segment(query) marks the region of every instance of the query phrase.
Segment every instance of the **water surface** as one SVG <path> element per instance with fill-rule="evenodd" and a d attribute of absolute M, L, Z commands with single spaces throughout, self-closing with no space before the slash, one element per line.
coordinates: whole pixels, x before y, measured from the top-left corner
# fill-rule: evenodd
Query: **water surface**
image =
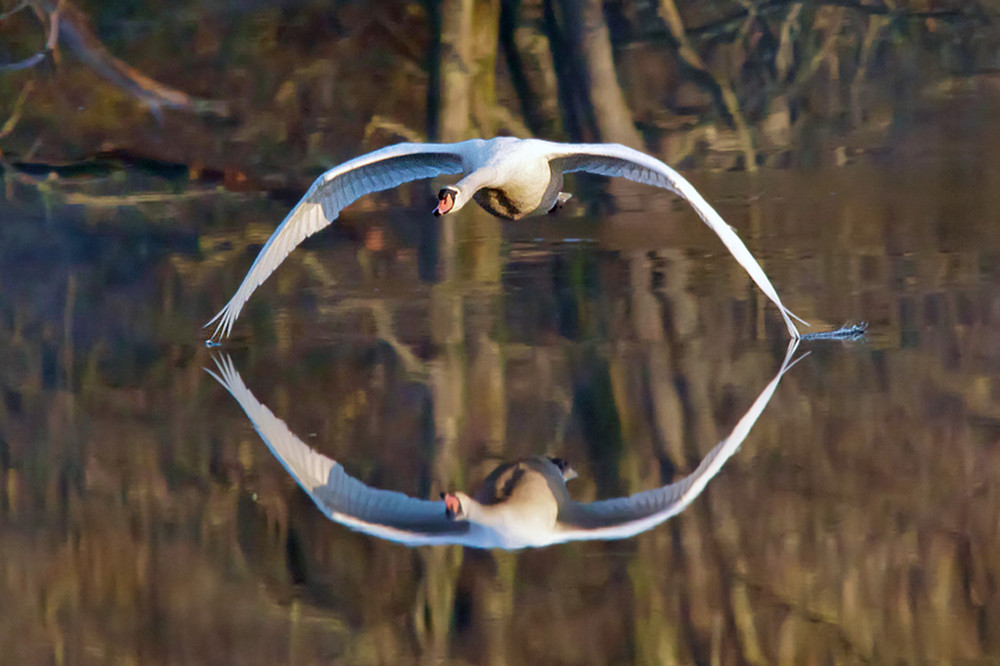
<path fill-rule="evenodd" d="M 399 546 L 327 522 L 269 453 L 230 396 L 201 369 L 213 362 L 201 326 L 229 299 L 259 248 L 288 208 L 284 201 L 211 190 L 167 191 L 161 202 L 109 206 L 99 198 L 68 200 L 14 183 L 0 205 L 0 654 L 11 663 L 602 663 L 993 660 L 999 656 L 1000 504 L 1000 325 L 999 126 L 976 98 L 957 98 L 900 125 L 889 150 L 836 166 L 689 174 L 760 259 L 786 304 L 821 330 L 853 320 L 870 323 L 867 341 L 808 344 L 809 356 L 789 373 L 741 450 L 688 511 L 636 539 L 497 553 Z M 413 207 L 378 197 L 295 251 L 251 300 L 225 347 L 253 392 L 302 438 L 369 484 L 425 497 L 475 484 L 500 461 L 538 453 L 566 457 L 581 474 L 570 486 L 579 499 L 605 498 L 657 486 L 688 472 L 737 420 L 781 364 L 786 340 L 781 318 L 694 214 L 668 196 L 629 186 L 611 186 L 615 212 L 595 212 L 595 183 L 578 183 L 581 202 L 558 217 L 504 225 L 475 210 L 442 224 L 428 215 L 429 189 L 413 188 Z M 115 183 L 116 196 L 160 187 L 135 174 Z"/>

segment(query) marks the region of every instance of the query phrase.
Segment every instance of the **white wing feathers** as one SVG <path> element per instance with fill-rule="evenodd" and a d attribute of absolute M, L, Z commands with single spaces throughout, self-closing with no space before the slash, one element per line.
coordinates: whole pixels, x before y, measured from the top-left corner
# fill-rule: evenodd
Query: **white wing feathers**
<path fill-rule="evenodd" d="M 634 181 L 667 189 L 688 201 L 701 218 L 718 236 L 737 261 L 769 299 L 777 306 L 793 339 L 799 338 L 800 334 L 792 319 L 808 324 L 785 307 L 778 294 L 760 265 L 733 229 L 683 176 L 659 160 L 633 149 L 617 144 L 553 144 L 549 158 L 554 167 L 564 172 L 583 171 L 599 175 L 622 177 Z"/>
<path fill-rule="evenodd" d="M 459 152 L 463 144 L 396 144 L 353 159 L 326 172 L 317 179 L 297 205 L 292 209 L 261 250 L 235 294 L 226 305 L 206 326 L 217 322 L 212 338 L 227 337 L 242 308 L 253 292 L 277 267 L 292 250 L 305 239 L 328 225 L 337 218 L 340 212 L 363 195 L 396 187 L 412 180 L 462 172 L 463 160 Z"/>
<path fill-rule="evenodd" d="M 356 530 L 386 539 L 413 545 L 463 542 L 462 535 L 468 532 L 468 524 L 462 521 L 451 521 L 446 518 L 444 502 L 420 500 L 398 492 L 374 489 L 347 474 L 339 463 L 315 451 L 292 433 L 286 424 L 256 399 L 246 386 L 229 358 L 215 359 L 218 373 L 205 369 L 229 391 L 241 406 L 260 436 L 274 455 L 323 512 L 333 520 Z"/>
<path fill-rule="evenodd" d="M 791 363 L 798 341 L 791 340 L 783 363 L 777 374 L 763 390 L 729 435 L 711 450 L 691 474 L 678 482 L 659 488 L 640 492 L 627 497 L 585 503 L 571 502 L 560 510 L 561 541 L 627 538 L 648 530 L 684 510 L 702 491 L 728 460 L 739 448 L 769 402 L 784 374 L 804 356 Z"/>

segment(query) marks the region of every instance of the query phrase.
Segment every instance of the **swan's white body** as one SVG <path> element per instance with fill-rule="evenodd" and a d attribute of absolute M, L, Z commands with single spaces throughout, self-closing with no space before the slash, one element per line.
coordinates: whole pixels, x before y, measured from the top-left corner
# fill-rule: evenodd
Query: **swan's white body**
<path fill-rule="evenodd" d="M 712 449 L 690 475 L 675 483 L 626 497 L 583 503 L 571 500 L 565 482 L 576 475 L 561 461 L 540 456 L 502 465 L 489 476 L 472 498 L 464 493 L 448 494 L 449 502 L 416 499 L 401 493 L 372 488 L 347 474 L 341 464 L 309 447 L 251 393 L 228 358 L 216 359 L 218 374 L 209 371 L 236 399 L 267 446 L 322 511 L 332 520 L 364 533 L 409 545 L 457 544 L 471 547 L 513 549 L 544 546 L 576 540 L 611 540 L 632 537 L 659 524 L 685 509 L 703 490 L 742 443 L 768 403 L 791 362 L 797 342 L 791 341 L 783 364 L 727 438 Z M 451 511 L 452 501 L 461 505 L 456 515 Z"/>
<path fill-rule="evenodd" d="M 688 201 L 703 220 L 714 231 L 763 292 L 777 306 L 792 338 L 800 337 L 792 318 L 799 319 L 785 307 L 762 268 L 735 232 L 685 178 L 664 163 L 639 151 L 617 144 L 563 144 L 534 139 L 499 137 L 489 140 L 472 140 L 451 144 L 399 144 L 380 149 L 341 164 L 320 176 L 269 238 L 231 300 L 207 325 L 216 324 L 212 338 L 227 337 L 242 308 L 255 290 L 299 243 L 337 219 L 340 211 L 365 194 L 389 189 L 409 181 L 446 174 L 469 173 L 455 185 L 444 189 L 440 196 L 454 196 L 447 206 L 439 205 L 440 213 L 454 212 L 473 199 L 487 210 L 501 218 L 514 219 L 549 210 L 569 197 L 560 191 L 564 172 L 583 171 L 606 176 L 620 176 L 631 180 L 668 189 Z"/>

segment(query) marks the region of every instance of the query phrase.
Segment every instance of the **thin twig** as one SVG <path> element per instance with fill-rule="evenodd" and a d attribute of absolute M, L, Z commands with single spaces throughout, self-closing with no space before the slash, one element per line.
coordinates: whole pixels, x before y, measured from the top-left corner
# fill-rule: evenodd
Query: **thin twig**
<path fill-rule="evenodd" d="M 51 12 L 49 16 L 50 24 L 50 28 L 48 38 L 46 44 L 46 50 L 51 52 L 55 50 L 58 44 L 59 30 L 59 22 L 60 14 L 65 4 L 65 0 L 59 0 L 55 10 Z"/>
<path fill-rule="evenodd" d="M 9 71 L 16 71 L 30 68 L 35 66 L 44 60 L 47 54 L 47 51 L 40 51 L 25 59 L 18 62 L 0 65 L 0 72 Z"/>
<path fill-rule="evenodd" d="M 30 6 L 27 0 L 22 0 L 22 2 L 17 5 L 12 9 L 6 12 L 0 13 L 0 21 L 4 20 L 16 13 Z"/>
<path fill-rule="evenodd" d="M 21 61 L 8 64 L 0 64 L 0 72 L 26 69 L 39 65 L 51 52 L 58 59 L 58 45 L 60 40 L 99 75 L 143 102 L 156 114 L 163 107 L 225 117 L 230 113 L 226 102 L 195 98 L 153 79 L 113 56 L 94 33 L 84 13 L 66 0 L 59 0 L 54 4 L 45 0 L 26 0 L 13 10 L 0 16 L 2 18 L 31 5 L 42 20 L 48 19 L 48 32 L 45 49 Z"/>
<path fill-rule="evenodd" d="M 92 195 L 76 192 L 62 192 L 61 196 L 66 204 L 83 206 L 97 209 L 102 208 L 111 208 L 132 207 L 153 204 L 171 203 L 190 200 L 219 195 L 219 189 L 212 188 L 210 189 L 190 190 L 180 193 L 143 193 L 127 195 Z"/>
<path fill-rule="evenodd" d="M 0 129 L 0 139 L 2 139 L 11 133 L 20 119 L 22 108 L 28 96 L 34 87 L 34 82 L 29 80 L 22 89 L 15 103 L 10 116 Z"/>
<path fill-rule="evenodd" d="M 30 68 L 35 66 L 42 62 L 49 53 L 53 53 L 58 42 L 59 34 L 59 13 L 65 0 L 59 0 L 59 3 L 54 11 L 47 14 L 49 21 L 48 33 L 45 49 L 37 52 L 25 59 L 18 62 L 0 65 L 0 72 L 7 71 L 16 71 Z M 4 14 L 4 18 L 11 13 L 27 6 L 28 2 L 23 2 L 22 5 L 8 13 Z M 44 14 L 38 13 L 40 20 Z"/>
<path fill-rule="evenodd" d="M 880 6 L 860 3 L 849 0 L 820 0 L 814 4 L 819 7 L 830 6 L 850 9 L 862 14 L 888 16 L 894 19 L 924 20 L 929 18 L 942 19 L 961 19 L 1000 18 L 1000 13 L 987 11 L 981 6 L 976 7 L 976 12 L 951 9 L 934 9 L 922 11 L 903 11 L 893 6 Z M 704 37 L 728 31 L 730 26 L 743 21 L 748 12 L 745 6 L 730 15 L 702 25 L 688 29 L 688 35 L 695 37 Z M 795 4 L 800 0 L 766 0 L 753 6 L 757 14 L 767 14 Z"/>

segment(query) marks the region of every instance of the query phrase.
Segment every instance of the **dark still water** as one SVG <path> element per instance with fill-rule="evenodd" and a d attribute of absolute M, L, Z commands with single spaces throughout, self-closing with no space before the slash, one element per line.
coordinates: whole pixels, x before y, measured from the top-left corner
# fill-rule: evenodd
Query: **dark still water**
<path fill-rule="evenodd" d="M 654 488 L 691 472 L 754 403 L 782 365 L 787 336 L 779 315 L 696 216 L 668 196 L 617 183 L 599 197 L 594 183 L 569 183 L 582 200 L 559 216 L 504 225 L 475 210 L 445 224 L 430 217 L 430 187 L 415 185 L 410 208 L 391 195 L 371 198 L 293 254 L 252 298 L 224 347 L 207 350 L 201 326 L 225 303 L 289 204 L 250 195 L 166 188 L 137 174 L 94 182 L 69 199 L 10 180 L 0 208 L 0 657 L 2 663 L 493 663 L 888 663 L 1000 660 L 1000 302 L 1000 125 L 970 97 L 901 123 L 888 150 L 827 167 L 688 174 L 760 259 L 787 305 L 821 331 L 852 320 L 870 323 L 864 341 L 802 343 L 806 357 L 787 373 L 741 447 L 685 512 L 632 539 L 513 551 L 405 547 L 328 521 L 265 446 L 234 399 L 202 369 L 228 354 L 249 391 L 298 437 L 371 486 L 435 500 L 441 491 L 471 488 L 502 461 L 542 454 L 568 458 L 580 476 L 568 486 L 577 500 L 603 499 Z M 615 202 L 614 213 L 585 214 L 597 200 Z"/>

